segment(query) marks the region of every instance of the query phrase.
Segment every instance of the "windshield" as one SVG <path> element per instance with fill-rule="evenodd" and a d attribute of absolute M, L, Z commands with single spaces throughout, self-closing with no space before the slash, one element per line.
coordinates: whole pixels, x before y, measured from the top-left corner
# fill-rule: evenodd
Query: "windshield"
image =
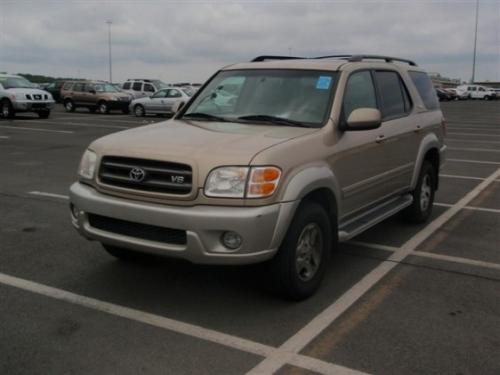
<path fill-rule="evenodd" d="M 186 88 L 182 88 L 182 91 L 188 96 L 190 97 L 195 93 L 195 89 L 194 91 L 193 89 L 189 87 L 184 87 Z"/>
<path fill-rule="evenodd" d="M 97 92 L 119 92 L 119 90 L 114 86 L 110 84 L 106 83 L 102 84 L 95 84 L 94 86 L 94 90 Z"/>
<path fill-rule="evenodd" d="M 184 116 L 201 113 L 230 121 L 243 120 L 252 122 L 267 121 L 277 118 L 314 127 L 321 127 L 327 118 L 332 98 L 333 89 L 336 83 L 337 73 L 329 71 L 295 70 L 276 69 L 270 70 L 262 70 L 240 70 L 220 72 L 200 93 L 184 114 Z"/>
<path fill-rule="evenodd" d="M 34 86 L 33 84 L 24 78 L 18 77 L 0 77 L 0 82 L 5 89 L 18 88 L 33 88 Z"/>

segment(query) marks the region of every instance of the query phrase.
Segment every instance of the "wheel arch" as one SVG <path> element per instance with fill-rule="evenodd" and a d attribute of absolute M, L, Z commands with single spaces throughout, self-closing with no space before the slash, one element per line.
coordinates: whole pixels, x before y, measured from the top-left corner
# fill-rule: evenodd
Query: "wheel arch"
<path fill-rule="evenodd" d="M 420 171 L 425 160 L 429 161 L 433 164 L 436 174 L 434 179 L 436 184 L 435 188 L 437 191 L 439 178 L 438 179 L 439 169 L 441 164 L 441 160 L 440 152 L 441 144 L 437 137 L 434 133 L 430 133 L 423 139 L 420 145 L 412 177 L 411 184 L 411 190 L 415 189 L 418 179 Z"/>

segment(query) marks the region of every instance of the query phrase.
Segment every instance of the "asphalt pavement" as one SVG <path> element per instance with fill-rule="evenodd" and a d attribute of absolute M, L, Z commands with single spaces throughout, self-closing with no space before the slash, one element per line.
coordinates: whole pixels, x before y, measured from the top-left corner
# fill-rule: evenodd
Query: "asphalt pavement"
<path fill-rule="evenodd" d="M 0 119 L 0 374 L 318 374 L 352 373 L 397 374 L 500 374 L 500 102 L 462 101 L 441 104 L 447 120 L 448 161 L 442 170 L 432 220 L 424 225 L 409 225 L 394 216 L 340 247 L 334 255 L 325 280 L 317 295 L 298 304 L 279 299 L 268 290 L 262 266 L 228 267 L 199 266 L 176 260 L 152 259 L 134 264 L 117 261 L 102 250 L 99 244 L 82 239 L 70 225 L 67 196 L 82 153 L 93 139 L 115 132 L 167 119 L 159 117 L 138 118 L 120 113 L 104 115 L 81 112 L 67 113 L 59 106 L 46 121 L 27 114 L 12 120 Z"/>

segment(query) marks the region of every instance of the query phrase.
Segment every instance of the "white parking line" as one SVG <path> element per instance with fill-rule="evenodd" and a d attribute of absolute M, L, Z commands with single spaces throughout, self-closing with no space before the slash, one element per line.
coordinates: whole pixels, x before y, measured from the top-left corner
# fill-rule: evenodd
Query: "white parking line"
<path fill-rule="evenodd" d="M 450 208 L 427 225 L 406 242 L 385 261 L 378 266 L 347 291 L 339 298 L 324 310 L 283 344 L 280 349 L 285 351 L 298 353 L 303 349 L 320 334 L 394 268 L 400 262 L 413 252 L 420 244 L 432 235 L 486 188 L 487 186 L 500 176 L 500 167 L 496 171 L 478 185 Z M 252 369 L 248 374 L 258 375 L 272 374 L 284 365 L 287 359 L 279 351 L 265 359 L 261 363 Z"/>
<path fill-rule="evenodd" d="M 450 262 L 482 267 L 496 269 L 500 270 L 500 264 L 495 263 L 476 260 L 460 257 L 446 255 L 428 252 L 418 251 L 413 252 L 409 255 L 414 255 L 422 257 L 430 258 L 435 259 L 442 260 Z"/>
<path fill-rule="evenodd" d="M 82 306 L 91 309 L 138 322 L 221 345 L 260 356 L 265 357 L 272 356 L 279 350 L 281 356 L 285 356 L 290 364 L 324 374 L 348 374 L 359 375 L 364 373 L 355 370 L 295 353 L 286 353 L 277 348 L 228 334 L 154 314 L 84 296 L 42 284 L 0 273 L 0 283 L 6 285 L 51 298 Z"/>
<path fill-rule="evenodd" d="M 478 177 L 468 176 L 458 175 L 440 174 L 439 177 L 450 178 L 462 179 L 479 180 L 484 180 L 484 178 Z"/>
<path fill-rule="evenodd" d="M 25 127 L 9 126 L 0 125 L 0 128 L 4 128 L 8 129 L 19 130 L 37 131 L 44 132 L 61 133 L 68 134 L 72 134 L 75 132 L 73 131 L 51 130 L 47 129 L 42 129 Z"/>
<path fill-rule="evenodd" d="M 468 163 L 487 164 L 496 165 L 500 165 L 500 162 L 490 161 L 476 160 L 464 159 L 446 158 L 446 162 L 455 162 Z"/>
<path fill-rule="evenodd" d="M 7 136 L 0 136 L 0 139 L 8 139 L 11 137 Z"/>
<path fill-rule="evenodd" d="M 469 142 L 474 143 L 496 144 L 500 144 L 500 141 L 479 140 L 469 139 L 450 138 L 449 138 L 448 139 L 447 137 L 446 142 L 458 142 L 465 143 Z"/>
<path fill-rule="evenodd" d="M 480 130 L 495 131 L 499 130 L 500 132 L 500 128 L 498 127 L 466 127 L 449 125 L 448 124 L 447 129 L 454 130 Z"/>
<path fill-rule="evenodd" d="M 29 191 L 28 194 L 40 196 L 42 196 L 56 198 L 67 200 L 69 199 L 69 196 L 65 195 L 50 193 L 46 192 L 34 191 Z"/>
<path fill-rule="evenodd" d="M 448 147 L 448 150 L 468 151 L 481 152 L 500 152 L 500 149 L 491 149 L 475 148 L 471 148 L 453 147 Z"/>
<path fill-rule="evenodd" d="M 123 129 L 128 129 L 132 128 L 127 126 L 109 125 L 103 125 L 87 123 L 69 122 L 44 121 L 43 120 L 41 121 L 37 121 L 36 124 L 47 124 L 51 125 L 70 126 L 90 127 L 101 128 Z M 20 120 L 22 121 L 15 121 L 18 122 L 28 122 L 33 124 L 33 122 L 31 121 L 24 121 Z"/>
<path fill-rule="evenodd" d="M 500 137 L 500 134 L 495 134 L 477 133 L 465 133 L 461 132 L 447 131 L 447 134 L 461 135 L 474 136 L 479 136 L 496 137 Z"/>

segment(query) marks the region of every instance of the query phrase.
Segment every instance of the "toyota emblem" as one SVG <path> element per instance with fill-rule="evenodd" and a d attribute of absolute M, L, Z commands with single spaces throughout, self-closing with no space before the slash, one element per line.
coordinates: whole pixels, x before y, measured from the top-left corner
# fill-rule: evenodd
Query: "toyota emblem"
<path fill-rule="evenodd" d="M 146 173 L 143 169 L 135 167 L 129 172 L 129 178 L 133 181 L 135 182 L 139 182 L 143 181 L 146 175 Z"/>

